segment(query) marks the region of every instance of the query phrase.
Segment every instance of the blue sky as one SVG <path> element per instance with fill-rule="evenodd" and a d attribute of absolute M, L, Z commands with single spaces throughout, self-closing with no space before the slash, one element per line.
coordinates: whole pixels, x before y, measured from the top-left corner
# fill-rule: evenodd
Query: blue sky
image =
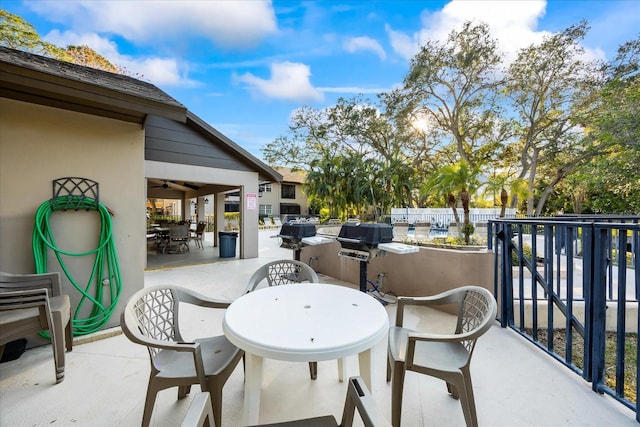
<path fill-rule="evenodd" d="M 509 59 L 518 49 L 540 40 L 544 35 L 562 30 L 582 19 L 587 19 L 592 28 L 584 42 L 588 58 L 612 59 L 619 45 L 640 35 L 640 0 L 544 1 L 525 0 L 513 1 L 437 1 L 383 0 L 265 1 L 250 0 L 188 1 L 105 1 L 40 0 L 34 1 L 2 0 L 1 7 L 33 24 L 42 38 L 59 46 L 87 44 L 113 63 L 123 66 L 164 90 L 200 117 L 257 157 L 262 158 L 261 148 L 286 132 L 291 114 L 303 106 L 323 108 L 334 104 L 339 97 L 350 98 L 362 94 L 373 97 L 400 84 L 422 40 L 445 38 L 450 31 L 468 20 L 486 21 Z"/>

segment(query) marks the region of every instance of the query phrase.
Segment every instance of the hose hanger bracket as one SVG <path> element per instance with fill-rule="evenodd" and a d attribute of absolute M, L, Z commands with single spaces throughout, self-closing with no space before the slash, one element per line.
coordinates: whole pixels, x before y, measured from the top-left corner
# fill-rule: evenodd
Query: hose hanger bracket
<path fill-rule="evenodd" d="M 52 209 L 55 204 L 55 210 L 64 210 L 73 209 L 77 211 L 81 208 L 88 210 L 93 209 L 97 210 L 99 205 L 99 186 L 98 182 L 86 178 L 74 177 L 64 177 L 52 181 L 53 195 L 51 201 Z M 57 203 L 53 204 L 55 199 L 65 200 L 64 204 Z"/>

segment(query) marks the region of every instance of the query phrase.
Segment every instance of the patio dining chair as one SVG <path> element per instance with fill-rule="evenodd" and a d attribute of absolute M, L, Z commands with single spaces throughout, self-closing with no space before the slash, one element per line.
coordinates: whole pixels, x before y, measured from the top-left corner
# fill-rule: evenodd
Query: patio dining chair
<path fill-rule="evenodd" d="M 448 391 L 454 399 L 460 399 L 466 423 L 469 427 L 478 425 L 470 372 L 470 363 L 477 339 L 489 329 L 496 316 L 497 304 L 492 294 L 484 288 L 477 286 L 465 286 L 428 297 L 398 297 L 395 325 L 390 327 L 389 336 L 387 372 L 387 381 L 391 380 L 392 406 L 392 426 L 400 427 L 401 417 L 403 388 L 406 371 L 412 371 L 442 379 L 446 382 Z M 457 308 L 457 320 L 455 330 L 449 334 L 409 329 L 403 326 L 405 310 L 406 306 L 436 307 L 453 304 Z"/>
<path fill-rule="evenodd" d="M 266 280 L 267 286 L 273 286 L 286 284 L 307 282 L 318 283 L 319 281 L 317 274 L 310 266 L 302 262 L 294 260 L 277 260 L 268 263 L 262 266 L 252 274 L 248 282 L 245 293 L 253 291 Z"/>
<path fill-rule="evenodd" d="M 63 382 L 65 373 L 65 351 L 72 351 L 72 329 L 70 297 L 62 292 L 59 273 L 27 274 L 15 274 L 0 272 L 0 358 L 4 352 L 5 346 L 11 342 L 44 331 L 48 333 L 51 341 L 53 352 L 56 375 L 56 383 Z"/>
<path fill-rule="evenodd" d="M 361 378 L 356 376 L 349 378 L 342 418 L 339 424 L 333 415 L 329 415 L 271 424 L 264 424 L 254 427 L 352 427 L 356 410 L 359 414 L 365 427 L 386 427 L 391 426 L 377 408 L 368 389 Z M 197 427 L 212 426 L 209 401 L 210 397 L 208 393 L 200 393 L 194 397 L 181 427 Z"/>
<path fill-rule="evenodd" d="M 139 290 L 128 301 L 121 315 L 121 325 L 123 332 L 132 342 L 146 346 L 150 355 L 151 369 L 145 402 L 142 425 L 149 426 L 157 394 L 161 390 L 178 386 L 178 399 L 184 398 L 189 392 L 192 384 L 199 384 L 202 391 L 211 393 L 211 406 L 216 426 L 220 426 L 222 406 L 222 388 L 242 357 L 244 353 L 228 341 L 225 335 L 197 339 L 186 343 L 181 333 L 179 310 L 181 303 L 217 309 L 225 309 L 231 303 L 224 301 L 214 300 L 184 288 L 176 286 L 156 286 Z"/>
<path fill-rule="evenodd" d="M 277 260 L 268 263 L 262 266 L 252 274 L 248 282 L 245 293 L 252 292 L 266 281 L 268 286 L 274 286 L 286 284 L 291 284 L 307 282 L 312 283 L 318 283 L 319 279 L 316 272 L 308 265 L 302 262 L 295 260 Z M 317 362 L 309 362 L 310 379 L 314 380 L 317 379 Z M 340 382 L 344 377 L 345 359 L 340 359 L 338 365 Z"/>
<path fill-rule="evenodd" d="M 186 249 L 187 253 L 189 250 L 189 242 L 190 238 L 189 233 L 189 225 L 185 224 L 181 224 L 179 225 L 174 225 L 170 226 L 168 244 L 163 247 L 163 252 L 167 250 L 171 253 L 182 253 Z"/>
<path fill-rule="evenodd" d="M 195 230 L 190 232 L 190 240 L 194 240 L 196 247 L 203 249 L 203 237 L 206 226 L 206 222 L 200 221 L 197 225 Z"/>

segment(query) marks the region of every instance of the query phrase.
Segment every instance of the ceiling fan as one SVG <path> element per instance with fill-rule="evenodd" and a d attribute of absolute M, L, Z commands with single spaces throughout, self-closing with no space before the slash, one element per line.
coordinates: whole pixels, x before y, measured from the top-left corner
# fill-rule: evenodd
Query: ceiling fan
<path fill-rule="evenodd" d="M 149 179 L 148 180 L 150 183 L 157 184 L 150 187 L 151 188 L 176 189 L 174 190 L 187 191 L 196 190 L 200 187 L 187 183 L 179 184 L 169 180 Z"/>
<path fill-rule="evenodd" d="M 167 180 L 163 180 L 162 184 L 160 185 L 155 185 L 150 188 L 161 188 L 168 189 L 170 187 L 168 183 L 167 184 Z"/>

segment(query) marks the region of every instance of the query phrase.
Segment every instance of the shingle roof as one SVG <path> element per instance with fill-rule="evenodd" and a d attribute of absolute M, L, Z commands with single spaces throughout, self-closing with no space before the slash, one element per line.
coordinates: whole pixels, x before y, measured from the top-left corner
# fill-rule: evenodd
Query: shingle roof
<path fill-rule="evenodd" d="M 74 64 L 18 50 L 0 47 L 0 95 L 6 97 L 44 104 L 132 121 L 142 122 L 147 114 L 154 114 L 186 122 L 186 107 L 157 87 L 147 82 L 123 75 Z"/>

